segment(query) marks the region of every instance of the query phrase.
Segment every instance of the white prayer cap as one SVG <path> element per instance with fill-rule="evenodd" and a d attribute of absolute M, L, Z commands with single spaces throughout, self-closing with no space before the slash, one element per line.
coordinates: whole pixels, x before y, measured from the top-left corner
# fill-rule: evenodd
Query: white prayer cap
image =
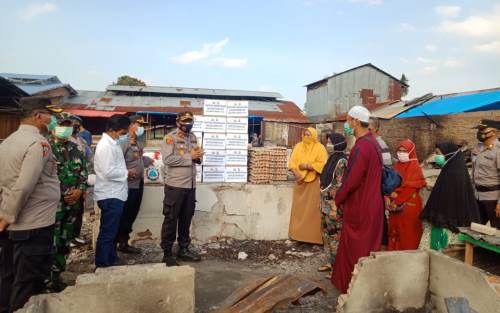
<path fill-rule="evenodd" d="M 362 122 L 364 122 L 368 123 L 371 115 L 369 111 L 369 110 L 362 106 L 358 106 L 358 105 L 353 107 L 349 110 L 348 115 L 349 116 Z"/>

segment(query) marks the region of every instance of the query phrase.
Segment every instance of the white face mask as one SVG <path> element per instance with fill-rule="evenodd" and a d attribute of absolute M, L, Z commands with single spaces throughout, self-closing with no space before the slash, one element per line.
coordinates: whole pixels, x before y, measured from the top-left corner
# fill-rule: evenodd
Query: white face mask
<path fill-rule="evenodd" d="M 398 151 L 397 154 L 398 160 L 403 163 L 406 163 L 410 161 L 409 154 L 410 153 L 406 152 Z"/>

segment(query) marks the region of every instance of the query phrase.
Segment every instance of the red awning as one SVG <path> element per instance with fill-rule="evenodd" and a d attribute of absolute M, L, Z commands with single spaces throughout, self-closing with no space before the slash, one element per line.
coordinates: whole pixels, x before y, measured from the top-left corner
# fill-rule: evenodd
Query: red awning
<path fill-rule="evenodd" d="M 112 111 L 96 110 L 90 110 L 70 109 L 64 109 L 65 112 L 68 112 L 77 115 L 81 117 L 101 117 L 105 118 L 110 117 L 115 114 L 126 114 L 127 112 Z"/>

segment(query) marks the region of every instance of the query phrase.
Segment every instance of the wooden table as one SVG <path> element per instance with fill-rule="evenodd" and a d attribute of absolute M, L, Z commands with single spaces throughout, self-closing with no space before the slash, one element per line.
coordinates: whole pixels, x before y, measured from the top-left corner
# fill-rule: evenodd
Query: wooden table
<path fill-rule="evenodd" d="M 478 246 L 495 252 L 499 254 L 500 254 L 500 246 L 489 243 L 483 240 L 477 240 L 473 238 L 473 237 L 469 235 L 464 233 L 460 233 L 458 237 L 459 240 L 464 241 L 466 246 L 465 251 L 465 263 L 471 265 L 473 265 L 473 250 L 475 246 Z"/>

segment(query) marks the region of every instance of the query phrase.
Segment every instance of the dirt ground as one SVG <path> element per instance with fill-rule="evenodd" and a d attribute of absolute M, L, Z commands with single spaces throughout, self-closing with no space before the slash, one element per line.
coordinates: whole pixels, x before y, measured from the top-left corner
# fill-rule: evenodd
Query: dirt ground
<path fill-rule="evenodd" d="M 237 240 L 230 238 L 218 238 L 206 244 L 194 245 L 196 250 L 200 252 L 203 258 L 202 262 L 185 264 L 193 266 L 196 270 L 195 296 L 196 302 L 196 312 L 205 313 L 216 309 L 217 305 L 221 302 L 235 290 L 249 281 L 266 276 L 280 274 L 292 274 L 297 275 L 320 282 L 326 290 L 326 294 L 320 293 L 303 298 L 298 305 L 290 304 L 276 312 L 284 313 L 315 312 L 320 313 L 334 311 L 339 293 L 326 277 L 328 273 L 318 272 L 316 268 L 325 263 L 326 259 L 322 246 L 299 243 L 287 240 L 276 241 Z M 63 275 L 63 279 L 70 285 L 74 283 L 78 274 L 94 272 L 94 254 L 89 245 L 72 249 L 66 271 Z M 137 241 L 134 245 L 142 249 L 142 253 L 138 255 L 119 254 L 119 260 L 117 265 L 128 265 L 154 263 L 160 263 L 162 259 L 162 251 L 159 246 L 157 238 Z M 493 274 L 500 275 L 498 256 L 478 247 L 475 252 L 475 265 Z M 83 231 L 85 239 L 91 240 L 90 225 L 88 219 Z M 449 255 L 463 261 L 463 251 L 460 247 Z M 247 257 L 243 260 L 238 258 L 243 256 L 243 252 Z"/>

